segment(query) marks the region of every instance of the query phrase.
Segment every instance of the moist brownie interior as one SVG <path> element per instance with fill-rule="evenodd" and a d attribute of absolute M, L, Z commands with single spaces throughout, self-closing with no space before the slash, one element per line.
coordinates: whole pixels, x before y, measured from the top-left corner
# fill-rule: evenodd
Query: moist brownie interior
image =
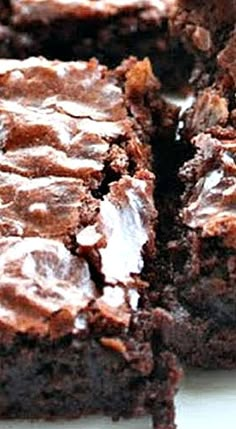
<path fill-rule="evenodd" d="M 174 356 L 163 346 L 162 335 L 163 326 L 170 324 L 170 315 L 161 307 L 150 308 L 146 303 L 147 289 L 157 269 L 153 264 L 156 253 L 155 233 L 157 222 L 157 212 L 153 201 L 154 179 L 150 141 L 156 142 L 156 151 L 162 143 L 158 137 L 158 122 L 164 131 L 165 137 L 174 132 L 178 110 L 159 98 L 159 82 L 154 78 L 149 61 L 128 60 L 111 72 L 93 60 L 87 63 L 77 62 L 51 62 L 44 59 L 31 58 L 24 61 L 0 60 L 0 104 L 1 138 L 0 175 L 1 212 L 0 229 L 1 265 L 0 354 L 0 418 L 31 418 L 74 417 L 99 412 L 110 416 L 114 419 L 151 414 L 155 429 L 171 429 L 175 427 L 173 399 L 181 373 Z"/>
<path fill-rule="evenodd" d="M 175 88 L 186 84 L 191 68 L 191 55 L 186 53 L 179 40 L 169 36 L 168 23 L 168 17 L 172 11 L 175 0 L 119 0 L 88 0 L 71 2 L 59 0 L 43 0 L 39 1 L 31 0 L 9 0 L 8 18 L 2 21 L 3 25 L 0 34 L 0 57 L 25 58 L 30 55 L 42 55 L 50 59 L 73 60 L 88 60 L 92 57 L 96 57 L 100 62 L 114 68 L 124 59 L 132 55 L 142 59 L 148 56 L 152 61 L 155 71 L 167 87 Z M 177 57 L 181 57 L 181 63 L 176 68 Z"/>

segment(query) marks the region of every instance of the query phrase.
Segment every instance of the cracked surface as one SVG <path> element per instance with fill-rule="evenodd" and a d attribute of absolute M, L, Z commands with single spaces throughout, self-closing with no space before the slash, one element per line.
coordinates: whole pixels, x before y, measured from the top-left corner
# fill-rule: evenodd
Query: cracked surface
<path fill-rule="evenodd" d="M 139 62 L 132 60 L 115 72 L 109 72 L 95 61 L 87 63 L 62 63 L 33 58 L 21 62 L 0 60 L 0 112 L 1 134 L 0 175 L 0 236 L 0 243 L 2 247 L 1 280 L 1 323 L 8 329 L 19 332 L 33 332 L 42 335 L 53 335 L 50 317 L 59 312 L 68 317 L 67 329 L 90 305 L 97 308 L 105 319 L 114 306 L 119 309 L 119 315 L 112 314 L 114 323 L 127 325 L 132 308 L 122 288 L 135 289 L 142 284 L 140 276 L 144 265 L 143 252 L 150 255 L 154 250 L 156 212 L 153 200 L 153 186 L 154 176 L 147 168 L 150 164 L 150 148 L 147 143 L 151 135 L 151 117 L 143 102 L 149 90 L 157 91 L 159 87 L 152 74 L 148 61 Z M 96 278 L 91 278 L 89 266 L 99 274 L 103 287 L 110 285 L 117 286 L 122 298 L 116 305 L 112 304 L 112 293 L 96 301 L 103 294 L 101 290 L 96 290 Z M 78 257 L 78 266 L 72 278 L 70 273 L 76 261 Z M 41 308 L 46 319 L 39 321 Z M 95 198 L 97 189 L 100 189 L 99 198 Z M 150 129 L 144 137 L 143 128 Z M 88 291 L 88 296 L 83 290 L 83 283 Z M 107 180 L 105 196 L 103 184 Z M 132 173 L 128 172 L 132 160 Z M 145 121 L 141 128 L 138 122 Z"/>
<path fill-rule="evenodd" d="M 200 229 L 203 237 L 207 237 L 219 236 L 223 238 L 225 245 L 236 249 L 236 212 L 235 208 L 236 202 L 236 171 L 235 156 L 236 150 L 235 137 L 235 133 L 225 133 L 221 140 L 213 137 L 209 134 L 200 134 L 194 139 L 194 143 L 198 151 L 198 154 L 192 163 L 187 164 L 183 170 L 183 177 L 188 176 L 188 180 L 196 175 L 196 181 L 190 192 L 185 197 L 185 205 L 182 215 L 184 223 L 193 229 Z M 201 163 L 201 167 L 199 170 L 197 165 L 198 159 Z"/>

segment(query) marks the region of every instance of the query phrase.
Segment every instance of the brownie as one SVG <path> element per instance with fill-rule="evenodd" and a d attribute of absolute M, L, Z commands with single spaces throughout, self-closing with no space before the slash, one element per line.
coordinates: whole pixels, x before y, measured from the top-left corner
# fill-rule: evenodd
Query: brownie
<path fill-rule="evenodd" d="M 7 17 L 4 22 L 5 35 L 1 38 L 0 32 L 0 56 L 5 57 L 19 58 L 23 59 L 30 55 L 42 55 L 50 59 L 73 60 L 87 60 L 94 57 L 110 67 L 117 66 L 122 60 L 130 55 L 134 55 L 140 58 L 150 57 L 158 75 L 168 87 L 176 87 L 185 83 L 191 66 L 190 61 L 190 56 L 186 54 L 178 39 L 170 37 L 168 26 L 168 18 L 173 8 L 174 0 L 105 0 L 64 1 L 60 0 L 10 0 Z M 182 58 L 182 65 L 176 66 L 178 56 Z"/>
<path fill-rule="evenodd" d="M 0 292 L 0 418 L 75 418 L 93 413 L 102 413 L 116 419 L 149 414 L 153 419 L 153 427 L 157 429 L 175 429 L 173 399 L 181 373 L 175 357 L 163 344 L 163 331 L 171 322 L 171 316 L 160 305 L 153 308 L 145 304 L 150 282 L 155 273 L 157 211 L 153 196 L 155 176 L 153 172 L 151 142 L 156 141 L 156 152 L 162 143 L 157 138 L 161 126 L 163 138 L 174 132 L 178 111 L 159 97 L 159 82 L 154 77 L 148 60 L 141 61 L 131 58 L 112 72 L 94 60 L 87 62 L 54 62 L 41 58 L 30 58 L 24 61 L 0 60 L 0 114 L 1 132 L 0 176 L 1 214 L 0 227 L 1 269 Z"/>
<path fill-rule="evenodd" d="M 163 304 L 171 311 L 175 321 L 171 329 L 167 326 L 166 341 L 187 365 L 208 367 L 235 368 L 236 364 L 236 196 L 236 146 L 235 57 L 235 36 L 234 34 L 218 55 L 218 72 L 214 84 L 198 92 L 194 104 L 185 114 L 183 118 L 182 138 L 179 143 L 182 148 L 186 161 L 179 171 L 180 182 L 178 191 L 181 196 L 175 208 L 175 215 L 171 217 L 174 225 L 166 241 L 166 245 L 169 251 L 169 262 L 171 275 L 168 284 L 164 287 Z"/>
<path fill-rule="evenodd" d="M 235 27 L 236 5 L 236 0 L 210 0 L 206 2 L 202 0 L 177 0 L 176 8 L 171 17 L 170 22 L 171 33 L 173 37 L 180 38 L 187 51 L 191 53 L 195 58 L 195 63 L 192 78 L 192 83 L 199 86 L 204 87 L 213 83 L 215 76 L 218 72 L 217 57 L 219 53 L 227 44 L 231 34 Z"/>
<path fill-rule="evenodd" d="M 169 249 L 172 256 L 173 284 L 165 289 L 165 301 L 175 320 L 172 329 L 167 328 L 166 337 L 167 342 L 188 365 L 210 367 L 233 368 L 236 364 L 236 271 L 236 221 L 235 204 L 236 200 L 235 129 L 223 129 L 219 128 L 215 134 L 201 133 L 192 140 L 197 151 L 193 159 L 185 164 L 181 171 L 181 177 L 185 185 L 186 190 L 184 195 L 177 233 L 174 240 L 169 242 Z"/>

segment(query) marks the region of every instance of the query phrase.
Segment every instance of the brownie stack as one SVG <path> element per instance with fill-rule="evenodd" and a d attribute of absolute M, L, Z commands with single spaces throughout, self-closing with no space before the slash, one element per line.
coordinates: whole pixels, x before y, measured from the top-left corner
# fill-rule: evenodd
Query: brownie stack
<path fill-rule="evenodd" d="M 159 0 L 76 0 L 0 0 L 0 249 L 0 386 L 0 418 L 75 418 L 89 414 L 102 413 L 116 419 L 151 414 L 154 429 L 174 429 L 174 398 L 182 372 L 178 361 L 194 366 L 236 368 L 236 114 L 235 97 L 236 75 L 235 0 L 218 2 Z M 161 91 L 188 86 L 190 81 L 195 95 L 193 106 L 180 119 L 178 108 L 164 100 Z"/>

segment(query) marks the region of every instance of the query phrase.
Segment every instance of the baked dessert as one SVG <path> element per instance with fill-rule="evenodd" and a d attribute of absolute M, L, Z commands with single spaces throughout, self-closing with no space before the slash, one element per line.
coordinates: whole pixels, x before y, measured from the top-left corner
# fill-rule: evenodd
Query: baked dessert
<path fill-rule="evenodd" d="M 229 37 L 235 26 L 236 4 L 236 0 L 210 0 L 206 2 L 202 0 L 177 0 L 176 7 L 172 14 L 170 21 L 171 34 L 174 37 L 180 38 L 186 50 L 192 54 L 195 58 L 195 63 L 192 76 L 192 83 L 198 86 L 205 87 L 213 83 L 218 70 L 217 63 L 217 56 L 220 51 L 226 47 Z"/>
<path fill-rule="evenodd" d="M 236 364 L 236 268 L 236 220 L 235 205 L 236 193 L 235 189 L 236 177 L 235 154 L 235 129 L 223 129 L 219 128 L 210 133 L 201 133 L 192 141 L 196 148 L 197 152 L 193 159 L 185 164 L 181 171 L 181 177 L 185 185 L 181 215 L 175 231 L 175 239 L 168 243 L 171 257 L 174 285 L 167 286 L 164 293 L 164 303 L 172 313 L 175 321 L 171 330 L 167 329 L 166 336 L 167 344 L 171 345 L 186 364 L 194 366 L 234 368 Z"/>
<path fill-rule="evenodd" d="M 165 288 L 163 304 L 171 311 L 175 321 L 171 330 L 167 329 L 166 336 L 167 342 L 186 364 L 197 366 L 235 368 L 236 364 L 236 198 L 236 105 L 235 97 L 236 81 L 236 65 L 235 60 L 236 40 L 233 33 L 226 45 L 217 56 L 217 71 L 214 84 L 199 92 L 191 109 L 186 112 L 182 132 L 182 144 L 185 157 L 190 159 L 180 168 L 180 177 L 185 189 L 178 188 L 183 197 L 179 203 L 179 213 L 167 244 L 170 254 L 170 264 L 172 275 L 172 285 Z"/>
<path fill-rule="evenodd" d="M 236 365 L 236 269 L 236 218 L 235 207 L 236 193 L 235 189 L 236 179 L 235 152 L 235 129 L 218 127 L 212 132 L 198 134 L 192 141 L 196 149 L 196 153 L 192 160 L 187 162 L 181 170 L 181 178 L 185 186 L 185 191 L 178 221 L 173 234 L 174 239 L 169 241 L 168 246 L 170 255 L 173 283 L 165 288 L 164 294 L 164 304 L 171 311 L 175 321 L 171 329 L 167 328 L 166 335 L 166 341 L 184 362 L 192 366 L 232 368 Z"/>
<path fill-rule="evenodd" d="M 8 32 L 0 45 L 0 56 L 6 56 L 6 43 L 8 47 L 8 56 L 15 58 L 25 58 L 30 55 L 42 55 L 50 59 L 73 60 L 87 60 L 94 57 L 110 67 L 114 67 L 131 54 L 141 58 L 149 56 L 159 77 L 167 85 L 177 87 L 180 83 L 185 84 L 190 66 L 190 59 L 188 55 L 184 55 L 184 51 L 177 39 L 169 38 L 168 23 L 168 18 L 173 8 L 174 0 L 89 0 L 77 1 L 53 0 L 11 0 L 8 16 Z M 182 66 L 176 67 L 177 55 L 182 57 Z M 5 49 L 1 54 L 1 45 Z"/>
<path fill-rule="evenodd" d="M 148 60 L 141 61 L 131 58 L 111 72 L 94 60 L 87 62 L 51 62 L 42 58 L 31 58 L 24 61 L 0 60 L 0 121 L 1 125 L 0 184 L 1 203 L 0 240 L 1 255 L 0 300 L 0 418 L 73 418 L 92 413 L 103 413 L 115 419 L 150 414 L 156 429 L 175 429 L 173 399 L 181 373 L 174 355 L 163 346 L 162 328 L 170 323 L 170 315 L 160 307 L 152 309 L 145 304 L 148 287 L 155 274 L 154 260 L 156 253 L 155 235 L 157 216 L 153 195 L 155 177 L 152 171 L 152 158 L 150 141 L 158 136 L 158 127 L 166 128 L 164 134 L 173 133 L 177 117 L 177 110 L 159 98 L 159 82 L 154 77 Z M 157 139 L 156 152 L 161 143 Z"/>

